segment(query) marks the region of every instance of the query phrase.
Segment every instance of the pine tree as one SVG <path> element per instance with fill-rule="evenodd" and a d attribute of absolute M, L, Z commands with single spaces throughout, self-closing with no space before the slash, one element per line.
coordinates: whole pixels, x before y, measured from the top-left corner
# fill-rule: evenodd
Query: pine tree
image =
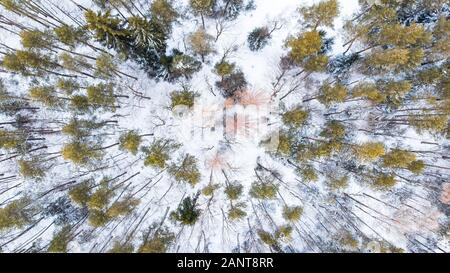
<path fill-rule="evenodd" d="M 144 165 L 153 167 L 162 168 L 160 169 L 167 167 L 167 162 L 170 158 L 170 154 L 177 150 L 180 145 L 169 139 L 158 139 L 149 147 L 143 148 L 143 151 L 146 155 L 144 162 Z"/>
<path fill-rule="evenodd" d="M 31 201 L 25 197 L 23 198 L 14 200 L 4 207 L 0 209 L 0 231 L 3 231 L 7 229 L 16 228 L 20 228 L 27 224 L 31 223 L 33 215 L 33 208 L 29 206 Z"/>
<path fill-rule="evenodd" d="M 329 106 L 335 103 L 339 103 L 344 102 L 347 97 L 348 92 L 347 88 L 343 85 L 339 83 L 332 85 L 326 81 L 320 88 L 319 93 L 318 100 L 323 104 L 327 106 Z"/>
<path fill-rule="evenodd" d="M 29 94 L 30 98 L 39 102 L 49 107 L 56 107 L 61 106 L 61 103 L 57 95 L 55 88 L 52 86 L 34 86 L 29 89 Z"/>
<path fill-rule="evenodd" d="M 115 109 L 115 103 L 116 101 L 114 93 L 114 85 L 111 83 L 106 84 L 100 83 L 100 84 L 89 86 L 87 88 L 87 97 L 89 102 L 96 105 L 106 107 L 113 110 Z"/>
<path fill-rule="evenodd" d="M 97 210 L 90 210 L 89 212 L 88 221 L 91 226 L 96 227 L 101 227 L 108 223 L 110 220 L 110 219 L 107 214 L 103 211 Z"/>
<path fill-rule="evenodd" d="M 247 39 L 248 45 L 251 51 L 258 51 L 264 48 L 268 43 L 271 35 L 269 30 L 268 27 L 260 27 L 256 28 L 249 34 Z"/>
<path fill-rule="evenodd" d="M 173 5 L 173 1 L 171 0 L 156 0 L 151 3 L 150 8 L 151 13 L 153 18 L 153 20 L 157 21 L 161 23 L 161 25 L 165 27 L 165 32 L 170 34 L 172 25 L 177 19 L 180 15 L 174 7 Z"/>
<path fill-rule="evenodd" d="M 121 135 L 119 140 L 120 144 L 120 148 L 129 152 L 133 154 L 134 155 L 136 155 L 139 149 L 140 143 L 141 145 L 142 137 L 137 133 L 139 132 L 135 131 L 131 130 L 131 131 L 126 132 Z"/>
<path fill-rule="evenodd" d="M 243 186 L 242 185 L 238 183 L 235 183 L 231 184 L 231 183 L 227 185 L 224 192 L 229 200 L 237 200 L 241 195 L 243 190 Z"/>
<path fill-rule="evenodd" d="M 304 7 L 300 8 L 300 12 L 306 25 L 310 26 L 315 30 L 319 26 L 333 27 L 333 23 L 335 18 L 339 15 L 339 9 L 337 0 L 325 0 L 309 7 Z"/>
<path fill-rule="evenodd" d="M 67 248 L 67 247 L 70 242 L 72 238 L 71 229 L 71 227 L 66 225 L 61 230 L 54 234 L 54 235 L 47 250 L 49 252 L 53 252 L 53 253 L 57 252 L 62 253 L 66 253 L 68 249 Z"/>
<path fill-rule="evenodd" d="M 85 180 L 73 187 L 69 190 L 68 194 L 72 201 L 81 206 L 85 206 L 89 200 L 91 195 L 92 181 L 90 180 Z"/>
<path fill-rule="evenodd" d="M 49 56 L 34 51 L 18 50 L 14 51 L 16 52 L 9 53 L 4 56 L 1 63 L 4 68 L 8 70 L 13 72 L 17 72 L 25 76 L 30 76 L 34 74 L 41 75 L 47 73 L 51 73 L 51 70 L 55 69 L 57 66 L 56 62 Z"/>
<path fill-rule="evenodd" d="M 297 107 L 293 109 L 286 112 L 282 115 L 282 119 L 283 123 L 294 128 L 299 128 L 305 124 L 309 117 L 309 113 L 306 111 L 304 111 L 301 107 Z"/>
<path fill-rule="evenodd" d="M 158 228 L 157 230 L 151 237 L 145 236 L 142 244 L 139 248 L 137 252 L 142 253 L 163 253 L 167 252 L 170 246 L 174 240 L 175 239 L 175 235 L 166 228 Z"/>
<path fill-rule="evenodd" d="M 250 191 L 250 196 L 257 199 L 273 199 L 276 197 L 277 191 L 277 186 L 269 182 L 264 182 L 258 181 L 260 182 L 253 182 Z"/>
<path fill-rule="evenodd" d="M 131 244 L 123 244 L 118 241 L 114 241 L 112 248 L 107 252 L 110 253 L 133 253 L 134 250 L 134 246 Z"/>
<path fill-rule="evenodd" d="M 312 56 L 320 52 L 322 45 L 322 38 L 318 31 L 310 31 L 301 34 L 296 38 L 292 38 L 288 40 L 287 45 L 290 49 L 289 57 L 297 64 L 301 65 L 307 57 Z"/>
<path fill-rule="evenodd" d="M 298 221 L 303 213 L 303 208 L 299 206 L 295 206 L 289 207 L 290 206 L 286 206 L 283 208 L 283 212 L 282 215 L 284 219 L 291 222 L 295 222 Z"/>
<path fill-rule="evenodd" d="M 337 140 L 335 141 L 342 140 L 346 135 L 346 129 L 344 125 L 340 122 L 335 120 L 331 120 L 326 123 L 325 126 L 324 130 L 320 133 L 320 136 L 324 137 L 331 140 Z"/>
<path fill-rule="evenodd" d="M 72 161 L 74 164 L 79 165 L 84 165 L 91 161 L 91 160 L 98 159 L 100 158 L 100 154 L 98 150 L 93 150 L 88 144 L 81 142 L 73 142 L 65 145 L 61 151 L 61 153 L 64 159 Z"/>
<path fill-rule="evenodd" d="M 216 63 L 215 68 L 214 66 L 216 74 L 223 78 L 230 75 L 235 71 L 235 67 L 236 67 L 235 63 L 231 63 L 225 60 L 221 60 L 223 61 Z"/>
<path fill-rule="evenodd" d="M 200 182 L 201 176 L 197 166 L 197 160 L 193 155 L 186 154 L 184 157 L 180 158 L 179 162 L 173 164 L 169 166 L 168 173 L 174 177 L 177 182 L 185 182 L 193 186 Z"/>
<path fill-rule="evenodd" d="M 374 179 L 373 185 L 375 188 L 383 190 L 386 189 L 390 188 L 396 185 L 397 181 L 396 181 L 394 176 L 389 174 L 381 174 Z"/>
<path fill-rule="evenodd" d="M 198 195 L 197 195 L 192 198 L 189 196 L 183 199 L 176 210 L 171 213 L 170 217 L 175 221 L 179 222 L 184 225 L 194 225 L 199 217 L 201 212 L 201 210 L 197 208 L 197 203 Z"/>
<path fill-rule="evenodd" d="M 174 91 L 170 93 L 171 103 L 171 108 L 173 109 L 178 106 L 186 106 L 191 109 L 194 105 L 195 99 L 198 95 L 197 93 L 187 90 L 183 90 L 181 91 Z"/>
<path fill-rule="evenodd" d="M 140 201 L 136 199 L 130 198 L 132 199 L 126 199 L 123 201 L 119 201 L 115 202 L 108 208 L 107 213 L 108 217 L 112 219 L 116 218 L 120 216 L 124 216 L 129 214 L 139 205 Z"/>
<path fill-rule="evenodd" d="M 387 153 L 382 157 L 383 161 L 383 165 L 386 167 L 395 168 L 407 168 L 409 164 L 410 164 L 417 159 L 416 158 L 415 154 L 407 151 L 396 149 L 394 149 Z"/>
<path fill-rule="evenodd" d="M 19 169 L 19 173 L 25 178 L 35 179 L 39 180 L 43 178 L 45 176 L 45 172 L 44 167 L 36 158 L 34 158 L 30 160 L 19 159 L 17 162 Z"/>
<path fill-rule="evenodd" d="M 375 142 L 366 142 L 366 143 L 359 145 L 355 147 L 355 153 L 358 159 L 362 161 L 368 162 L 373 161 L 377 159 L 385 154 L 385 148 L 383 143 Z"/>

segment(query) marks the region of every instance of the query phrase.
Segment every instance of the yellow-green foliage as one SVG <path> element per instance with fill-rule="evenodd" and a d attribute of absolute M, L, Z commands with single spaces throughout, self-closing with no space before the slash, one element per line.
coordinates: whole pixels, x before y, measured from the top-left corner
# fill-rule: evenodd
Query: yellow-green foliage
<path fill-rule="evenodd" d="M 275 232 L 274 237 L 279 240 L 287 242 L 288 241 L 292 240 L 292 233 L 293 229 L 292 226 L 288 225 L 284 225 L 279 227 L 278 227 L 276 231 Z"/>
<path fill-rule="evenodd" d="M 185 90 L 181 91 L 175 91 L 170 94 L 171 102 L 171 108 L 173 108 L 177 106 L 186 106 L 190 108 L 194 107 L 194 102 L 197 95 L 196 93 L 191 91 Z"/>
<path fill-rule="evenodd" d="M 89 213 L 88 221 L 91 226 L 95 227 L 99 227 L 103 226 L 110 221 L 110 219 L 106 213 L 102 211 L 93 209 L 95 210 L 90 210 Z"/>
<path fill-rule="evenodd" d="M 94 150 L 86 144 L 84 143 L 77 142 L 73 142 L 73 143 L 66 144 L 61 151 L 61 153 L 64 159 L 72 161 L 75 164 L 80 165 L 87 164 L 90 160 L 99 158 L 100 157 L 100 153 L 96 150 Z"/>
<path fill-rule="evenodd" d="M 386 174 L 381 174 L 374 179 L 373 185 L 375 188 L 382 189 L 387 189 L 392 187 L 395 186 L 396 182 L 395 177 L 394 175 Z"/>
<path fill-rule="evenodd" d="M 125 199 L 127 200 L 114 202 L 107 210 L 107 214 L 109 218 L 115 218 L 120 216 L 124 216 L 132 212 L 136 206 L 140 203 L 140 201 L 136 199 Z"/>
<path fill-rule="evenodd" d="M 355 152 L 356 156 L 359 160 L 368 162 L 373 161 L 377 159 L 385 154 L 385 148 L 383 143 L 375 142 L 368 142 L 363 144 L 362 144 L 355 147 Z"/>
<path fill-rule="evenodd" d="M 295 206 L 289 207 L 290 206 L 285 206 L 283 209 L 283 214 L 282 214 L 284 219 L 291 222 L 295 222 L 298 221 L 303 213 L 303 208 L 299 206 Z"/>
<path fill-rule="evenodd" d="M 306 165 L 299 170 L 299 172 L 303 180 L 307 182 L 313 182 L 318 180 L 318 176 L 313 166 L 309 165 Z"/>
<path fill-rule="evenodd" d="M 320 136 L 333 140 L 339 140 L 344 138 L 346 133 L 345 127 L 341 122 L 334 120 L 333 120 L 326 123 L 325 128 L 320 134 Z"/>
<path fill-rule="evenodd" d="M 292 144 L 292 137 L 287 134 L 289 133 L 285 132 L 280 132 L 279 136 L 278 137 L 278 144 L 277 151 L 280 155 L 284 156 L 288 156 L 291 154 Z"/>
<path fill-rule="evenodd" d="M 371 83 L 363 83 L 356 86 L 352 89 L 352 96 L 355 97 L 360 97 L 365 98 L 372 102 L 376 104 L 382 103 L 386 101 L 386 94 L 384 94 L 379 90 L 378 89 L 376 85 Z"/>
<path fill-rule="evenodd" d="M 412 162 L 407 166 L 407 168 L 408 170 L 415 174 L 420 174 L 424 171 L 425 167 L 425 164 L 423 160 L 416 160 Z"/>
<path fill-rule="evenodd" d="M 170 154 L 178 148 L 179 144 L 174 143 L 171 139 L 158 139 L 149 147 L 144 148 L 143 150 L 146 155 L 144 162 L 144 165 L 159 168 L 164 168 L 167 166 L 167 162 L 170 158 Z"/>
<path fill-rule="evenodd" d="M 276 197 L 277 191 L 277 186 L 271 183 L 265 182 L 253 182 L 252 185 L 250 192 L 251 197 L 259 199 L 273 199 Z"/>
<path fill-rule="evenodd" d="M 237 200 L 240 196 L 242 194 L 243 186 L 240 184 L 236 182 L 235 184 L 228 184 L 225 189 L 225 193 L 229 200 Z"/>
<path fill-rule="evenodd" d="M 412 162 L 416 160 L 416 156 L 414 153 L 402 150 L 397 149 L 393 149 L 393 150 L 386 154 L 382 157 L 383 161 L 383 165 L 386 167 L 397 168 L 407 168 Z"/>
<path fill-rule="evenodd" d="M 24 209 L 28 206 L 30 201 L 26 198 L 22 198 L 13 201 L 4 207 L 0 209 L 0 231 L 12 228 L 20 228 L 27 224 L 31 222 L 31 208 Z"/>
<path fill-rule="evenodd" d="M 100 210 L 106 207 L 112 194 L 112 192 L 108 189 L 104 187 L 102 187 L 97 190 L 91 195 L 87 204 L 90 209 L 95 209 Z"/>
<path fill-rule="evenodd" d="M 54 252 L 63 253 L 67 252 L 67 247 L 72 237 L 71 230 L 70 226 L 64 226 L 59 232 L 55 233 L 51 241 L 47 251 L 50 252 Z"/>
<path fill-rule="evenodd" d="M 44 177 L 45 173 L 44 169 L 43 168 L 37 160 L 33 159 L 33 160 L 26 161 L 28 160 L 18 160 L 17 163 L 19 167 L 19 171 L 21 175 L 25 178 L 30 178 L 39 179 Z"/>
<path fill-rule="evenodd" d="M 49 86 L 34 86 L 36 87 L 31 87 L 29 90 L 29 95 L 31 99 L 38 101 L 45 105 L 49 107 L 55 107 L 59 105 L 59 100 L 57 96 L 56 95 L 55 90 L 53 87 Z"/>
<path fill-rule="evenodd" d="M 235 64 L 233 63 L 228 62 L 224 60 L 220 62 L 215 65 L 215 70 L 218 75 L 222 77 L 230 75 L 234 72 L 235 66 Z"/>
<path fill-rule="evenodd" d="M 131 244 L 123 244 L 118 241 L 114 241 L 112 248 L 107 252 L 112 253 L 132 253 L 134 250 L 134 246 Z"/>
<path fill-rule="evenodd" d="M 217 184 L 209 184 L 202 189 L 202 194 L 206 196 L 212 196 L 214 194 L 215 190 L 219 188 L 221 186 Z"/>
<path fill-rule="evenodd" d="M 310 31 L 301 34 L 298 38 L 293 38 L 287 41 L 287 45 L 290 49 L 289 55 L 294 62 L 300 65 L 308 56 L 313 55 L 319 52 L 322 46 L 322 39 L 320 35 L 317 31 Z"/>
<path fill-rule="evenodd" d="M 318 99 L 320 102 L 327 106 L 329 106 L 335 103 L 339 103 L 344 102 L 347 96 L 348 91 L 346 87 L 343 85 L 339 83 L 332 85 L 330 83 L 326 82 L 321 86 L 320 91 L 320 93 Z"/>
<path fill-rule="evenodd" d="M 310 25 L 314 28 L 321 26 L 333 27 L 333 23 L 335 18 L 339 15 L 339 8 L 337 0 L 325 0 L 320 2 L 309 7 L 304 7 L 300 8 L 300 12 L 303 18 L 304 24 Z"/>
<path fill-rule="evenodd" d="M 128 151 L 134 155 L 137 154 L 140 144 L 142 139 L 138 132 L 132 130 L 125 133 L 121 135 L 119 140 L 121 149 Z"/>
<path fill-rule="evenodd" d="M 68 193 L 71 199 L 76 203 L 83 206 L 86 205 L 90 198 L 91 184 L 89 180 L 87 180 L 73 187 Z"/>
<path fill-rule="evenodd" d="M 173 164 L 168 168 L 168 173 L 173 176 L 176 181 L 181 182 L 185 182 L 193 186 L 200 182 L 201 176 L 197 166 L 197 159 L 193 156 L 188 154 L 182 158 L 177 164 Z"/>
<path fill-rule="evenodd" d="M 231 207 L 228 212 L 228 218 L 233 221 L 234 220 L 236 220 L 241 219 L 247 215 L 247 214 L 243 209 L 242 210 L 243 206 L 241 203 L 240 205 L 236 205 Z"/>
<path fill-rule="evenodd" d="M 307 120 L 310 114 L 306 111 L 302 110 L 302 108 L 298 107 L 296 108 L 286 112 L 282 115 L 282 119 L 285 125 L 291 126 L 295 128 L 298 128 L 304 125 Z"/>
<path fill-rule="evenodd" d="M 346 176 L 343 176 L 339 177 L 330 177 L 328 182 L 331 189 L 336 191 L 342 189 L 346 188 L 348 185 L 348 177 Z"/>

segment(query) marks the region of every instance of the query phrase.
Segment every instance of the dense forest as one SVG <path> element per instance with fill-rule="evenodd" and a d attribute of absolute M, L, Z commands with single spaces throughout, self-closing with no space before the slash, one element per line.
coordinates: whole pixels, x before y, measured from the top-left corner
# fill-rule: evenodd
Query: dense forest
<path fill-rule="evenodd" d="M 424 252 L 442 253 L 450 251 L 450 3 L 445 0 L 136 0 L 0 0 L 0 252 L 112 252 L 116 253 L 211 252 L 259 253 L 264 252 Z"/>

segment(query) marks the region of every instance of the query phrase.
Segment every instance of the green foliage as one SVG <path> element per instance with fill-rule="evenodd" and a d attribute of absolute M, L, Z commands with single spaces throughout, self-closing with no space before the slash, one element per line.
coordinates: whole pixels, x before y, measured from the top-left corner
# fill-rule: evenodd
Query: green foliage
<path fill-rule="evenodd" d="M 184 91 L 174 91 L 170 94 L 171 100 L 171 107 L 172 109 L 177 106 L 186 106 L 190 108 L 194 107 L 194 103 L 195 99 L 198 95 L 197 93 L 187 90 L 182 90 Z"/>
<path fill-rule="evenodd" d="M 297 64 L 302 64 L 305 59 L 310 56 L 317 54 L 320 50 L 322 46 L 322 39 L 318 31 L 310 31 L 302 34 L 297 38 L 292 38 L 288 40 L 287 45 L 290 49 L 289 57 Z"/>
<path fill-rule="evenodd" d="M 282 119 L 283 123 L 294 128 L 299 128 L 304 125 L 309 117 L 309 113 L 307 111 L 303 111 L 301 107 L 297 107 L 287 112 L 286 112 L 282 115 Z"/>
<path fill-rule="evenodd" d="M 213 196 L 214 192 L 221 186 L 217 184 L 209 184 L 202 189 L 202 194 L 206 196 Z"/>
<path fill-rule="evenodd" d="M 123 244 L 118 241 L 114 241 L 112 248 L 107 252 L 112 253 L 133 253 L 134 249 L 134 246 L 131 244 Z"/>
<path fill-rule="evenodd" d="M 266 182 L 262 182 L 258 181 L 260 182 L 253 182 L 250 191 L 250 196 L 257 199 L 273 199 L 276 197 L 277 191 L 277 186 L 271 183 Z"/>
<path fill-rule="evenodd" d="M 416 161 L 412 161 L 407 167 L 408 170 L 417 175 L 422 173 L 423 172 L 425 168 L 425 164 L 423 160 L 414 160 Z"/>
<path fill-rule="evenodd" d="M 200 215 L 201 211 L 201 210 L 197 208 L 197 201 L 198 195 L 192 198 L 188 196 L 188 197 L 184 198 L 175 211 L 171 212 L 170 216 L 172 220 L 179 222 L 184 225 L 194 225 Z"/>
<path fill-rule="evenodd" d="M 234 72 L 235 68 L 235 64 L 233 63 L 231 63 L 225 60 L 221 60 L 223 61 L 217 63 L 215 66 L 215 71 L 219 76 L 223 77 L 231 75 Z"/>
<path fill-rule="evenodd" d="M 332 85 L 330 83 L 326 82 L 321 86 L 320 91 L 320 93 L 318 99 L 320 102 L 327 106 L 329 106 L 335 103 L 339 103 L 344 102 L 347 96 L 348 91 L 346 87 L 343 85 L 339 83 Z"/>
<path fill-rule="evenodd" d="M 173 5 L 173 1 L 171 0 L 156 0 L 151 3 L 150 8 L 151 13 L 154 19 L 154 20 L 159 22 L 166 27 L 166 32 L 170 32 L 171 26 L 173 22 L 175 22 L 180 15 L 174 7 Z"/>
<path fill-rule="evenodd" d="M 96 68 L 95 75 L 107 79 L 113 77 L 115 74 L 117 69 L 117 65 L 114 60 L 112 56 L 106 53 L 101 53 L 96 59 Z"/>
<path fill-rule="evenodd" d="M 394 186 L 397 182 L 394 175 L 386 174 L 381 174 L 375 178 L 373 182 L 373 186 L 378 189 L 385 190 L 383 189 L 388 189 Z"/>
<path fill-rule="evenodd" d="M 82 182 L 73 187 L 69 190 L 68 194 L 72 201 L 79 205 L 84 206 L 87 204 L 90 199 L 92 185 L 90 180 L 86 180 Z"/>
<path fill-rule="evenodd" d="M 170 158 L 170 154 L 174 152 L 180 145 L 169 139 L 158 139 L 149 147 L 143 148 L 143 151 L 146 155 L 144 162 L 144 165 L 163 169 L 167 166 L 167 162 Z"/>
<path fill-rule="evenodd" d="M 213 44 L 214 38 L 213 36 L 207 33 L 204 29 L 200 28 L 199 29 L 189 35 L 188 40 L 189 45 L 192 51 L 196 54 L 200 56 L 204 62 L 204 57 L 214 52 Z"/>
<path fill-rule="evenodd" d="M 88 144 L 76 141 L 76 142 L 69 143 L 64 146 L 61 151 L 61 153 L 64 159 L 72 161 L 74 164 L 78 165 L 82 165 L 86 164 L 95 159 L 99 159 L 100 158 L 100 154 L 98 150 L 92 149 Z"/>
<path fill-rule="evenodd" d="M 309 7 L 304 7 L 300 8 L 300 12 L 303 18 L 304 23 L 311 26 L 315 29 L 319 26 L 333 27 L 333 23 L 335 18 L 339 15 L 339 9 L 337 0 L 325 0 Z"/>
<path fill-rule="evenodd" d="M 58 89 L 65 92 L 68 95 L 72 95 L 74 92 L 79 90 L 80 88 L 80 87 L 79 83 L 74 80 L 62 78 L 59 78 L 54 86 Z"/>
<path fill-rule="evenodd" d="M 298 170 L 303 180 L 307 182 L 313 182 L 318 180 L 318 176 L 314 167 L 310 165 L 306 165 Z"/>
<path fill-rule="evenodd" d="M 54 69 L 57 67 L 56 63 L 52 60 L 50 56 L 39 53 L 38 52 L 21 50 L 15 50 L 17 51 L 4 55 L 3 59 L 1 63 L 4 68 L 8 70 L 13 72 L 17 72 L 25 76 L 30 76 L 34 74 L 43 74 L 50 70 Z"/>
<path fill-rule="evenodd" d="M 25 197 L 24 198 L 18 199 L 11 202 L 3 208 L 0 208 L 0 232 L 8 229 L 15 228 L 20 228 L 26 225 L 31 223 L 33 214 L 33 209 L 30 205 L 30 200 Z"/>
<path fill-rule="evenodd" d="M 70 98 L 70 109 L 71 109 L 79 113 L 87 113 L 91 111 L 91 105 L 87 96 L 81 95 L 75 95 Z"/>
<path fill-rule="evenodd" d="M 136 155 L 139 149 L 140 143 L 141 145 L 142 137 L 137 133 L 139 132 L 135 131 L 131 130 L 131 131 L 126 132 L 121 135 L 119 140 L 120 144 L 120 148 L 129 152 L 133 154 L 134 155 Z"/>
<path fill-rule="evenodd" d="M 114 94 L 114 87 L 112 83 L 106 84 L 101 83 L 99 84 L 87 87 L 87 98 L 89 102 L 89 103 L 97 105 L 114 109 L 114 104 L 116 100 Z"/>
<path fill-rule="evenodd" d="M 148 238 L 144 238 L 144 240 L 143 244 L 139 247 L 138 252 L 141 253 L 165 253 L 174 240 L 175 239 L 175 235 L 171 232 L 169 231 L 165 228 L 159 228 L 152 236 Z"/>
<path fill-rule="evenodd" d="M 225 193 L 229 200 L 237 200 L 241 195 L 243 190 L 243 186 L 242 185 L 238 183 L 234 183 L 234 184 L 229 183 L 225 188 Z"/>
<path fill-rule="evenodd" d="M 71 226 L 64 226 L 61 230 L 54 234 L 47 251 L 49 252 L 66 253 L 67 251 L 67 247 L 72 238 L 71 230 Z"/>
<path fill-rule="evenodd" d="M 331 190 L 336 191 L 347 188 L 348 184 L 349 186 L 349 181 L 348 176 L 336 176 L 338 177 L 333 176 L 331 177 L 329 177 L 329 179 L 328 183 Z"/>
<path fill-rule="evenodd" d="M 265 47 L 270 39 L 270 35 L 271 35 L 269 30 L 268 27 L 258 27 L 251 31 L 247 39 L 248 44 L 251 51 L 256 51 L 260 50 Z"/>
<path fill-rule="evenodd" d="M 197 166 L 197 159 L 191 155 L 187 154 L 182 158 L 180 159 L 178 163 L 175 163 L 168 167 L 168 174 L 172 175 L 177 182 L 185 182 L 193 186 L 200 182 L 201 176 Z"/>
<path fill-rule="evenodd" d="M 373 161 L 377 159 L 385 154 L 385 148 L 383 143 L 375 142 L 366 142 L 366 143 L 359 145 L 355 147 L 355 153 L 357 158 L 362 161 L 368 162 Z"/>
<path fill-rule="evenodd" d="M 19 134 L 13 131 L 3 130 L 5 129 L 0 129 L 0 148 L 3 149 L 10 150 L 18 148 L 21 145 L 25 142 L 25 139 Z"/>
<path fill-rule="evenodd" d="M 88 221 L 91 226 L 96 227 L 101 227 L 108 223 L 110 220 L 110 219 L 107 214 L 103 211 L 97 210 L 90 210 L 89 212 Z"/>
<path fill-rule="evenodd" d="M 242 209 L 246 206 L 242 203 L 237 203 L 239 204 L 234 205 L 229 209 L 228 214 L 228 218 L 233 221 L 238 220 L 243 218 L 248 214 Z"/>
<path fill-rule="evenodd" d="M 52 39 L 53 38 L 48 32 L 44 32 L 37 30 L 22 30 L 20 33 L 21 43 L 24 48 L 37 48 L 35 49 L 49 48 L 51 47 L 53 42 Z"/>
<path fill-rule="evenodd" d="M 416 160 L 416 157 L 414 153 L 402 150 L 397 149 L 393 149 L 382 157 L 383 161 L 383 165 L 386 167 L 397 168 L 407 168 L 412 162 Z"/>
<path fill-rule="evenodd" d="M 101 187 L 93 193 L 89 198 L 87 205 L 90 209 L 101 210 L 107 207 L 108 204 L 113 193 L 112 193 L 110 189 L 103 187 Z"/>
<path fill-rule="evenodd" d="M 57 39 L 61 42 L 72 47 L 75 47 L 80 41 L 84 41 L 85 40 L 87 35 L 86 34 L 83 29 L 67 25 L 62 25 L 55 28 L 54 27 L 54 32 L 56 36 Z"/>
<path fill-rule="evenodd" d="M 136 199 L 131 198 L 120 201 L 115 202 L 108 208 L 107 213 L 108 217 L 112 219 L 116 218 L 120 216 L 124 216 L 129 214 L 139 205 L 140 201 L 137 199 Z"/>
<path fill-rule="evenodd" d="M 295 222 L 298 221 L 303 213 L 303 208 L 299 206 L 295 206 L 289 207 L 290 206 L 286 206 L 283 208 L 283 212 L 282 215 L 284 219 L 291 222 Z"/>
<path fill-rule="evenodd" d="M 24 160 L 22 159 L 17 161 L 17 163 L 19 168 L 19 172 L 24 178 L 39 179 L 37 180 L 42 179 L 45 175 L 44 166 L 35 158 L 31 159 L 33 160 Z"/>
<path fill-rule="evenodd" d="M 55 88 L 52 86 L 34 86 L 29 89 L 29 94 L 31 99 L 35 100 L 40 102 L 46 106 L 51 107 L 55 107 L 60 106 L 60 102 L 58 97 L 57 96 Z"/>
<path fill-rule="evenodd" d="M 341 140 L 345 137 L 346 133 L 346 131 L 345 127 L 341 122 L 334 120 L 326 122 L 324 130 L 320 133 L 320 136 L 324 137 L 331 140 Z"/>

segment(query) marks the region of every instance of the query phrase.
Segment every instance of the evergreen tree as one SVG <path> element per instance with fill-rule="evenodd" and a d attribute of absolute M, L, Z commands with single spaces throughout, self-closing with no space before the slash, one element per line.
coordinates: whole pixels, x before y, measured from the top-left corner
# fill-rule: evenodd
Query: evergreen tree
<path fill-rule="evenodd" d="M 194 225 L 200 215 L 201 211 L 201 210 L 197 208 L 197 204 L 198 194 L 192 198 L 188 196 L 188 197 L 184 198 L 176 210 L 171 213 L 171 218 L 175 221 L 179 222 L 184 225 Z"/>
<path fill-rule="evenodd" d="M 325 0 L 309 7 L 304 7 L 300 8 L 300 12 L 303 18 L 305 24 L 311 26 L 315 30 L 319 26 L 333 27 L 333 23 L 335 18 L 339 15 L 339 11 L 338 4 L 337 0 Z"/>
<path fill-rule="evenodd" d="M 169 166 L 168 173 L 173 176 L 176 181 L 181 182 L 185 182 L 193 186 L 200 182 L 201 176 L 197 166 L 197 159 L 191 155 L 187 154 L 183 157 L 178 162 Z"/>
<path fill-rule="evenodd" d="M 142 138 L 138 133 L 138 132 L 132 130 L 127 132 L 126 132 L 121 135 L 119 140 L 121 149 L 128 151 L 134 155 L 136 155 L 139 149 L 140 143 L 141 145 Z"/>

